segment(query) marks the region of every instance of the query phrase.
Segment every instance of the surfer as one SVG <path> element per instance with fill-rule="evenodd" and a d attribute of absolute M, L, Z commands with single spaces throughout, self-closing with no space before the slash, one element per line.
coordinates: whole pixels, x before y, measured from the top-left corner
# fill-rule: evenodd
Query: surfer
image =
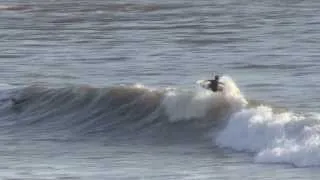
<path fill-rule="evenodd" d="M 223 83 L 221 82 L 219 82 L 219 76 L 217 75 L 214 76 L 216 77 L 212 80 L 206 80 L 211 83 L 208 85 L 208 88 L 214 92 L 220 91 L 224 90 L 222 89 Z"/>
<path fill-rule="evenodd" d="M 26 98 L 24 99 L 11 98 L 12 103 L 15 105 L 21 104 L 25 102 L 26 101 L 28 100 Z"/>

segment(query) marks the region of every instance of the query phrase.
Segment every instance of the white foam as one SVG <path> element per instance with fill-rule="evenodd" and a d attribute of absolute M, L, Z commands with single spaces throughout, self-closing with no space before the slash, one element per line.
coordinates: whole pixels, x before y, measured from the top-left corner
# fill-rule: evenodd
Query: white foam
<path fill-rule="evenodd" d="M 240 90 L 237 86 L 235 82 L 233 81 L 231 77 L 227 76 L 222 76 L 220 80 L 224 85 L 223 90 L 224 95 L 229 98 L 234 99 L 242 105 L 247 105 L 248 103 L 246 99 L 244 97 Z"/>
<path fill-rule="evenodd" d="M 228 124 L 224 130 L 219 134 L 215 140 L 220 147 L 226 147 L 241 151 L 246 151 L 255 152 L 255 162 L 266 163 L 290 163 L 298 167 L 315 166 L 320 166 L 320 119 L 317 114 L 309 115 L 300 115 L 290 112 L 278 113 L 274 113 L 271 108 L 264 106 L 258 106 L 260 107 L 249 109 L 244 109 L 241 111 L 234 114 L 229 120 Z"/>
<path fill-rule="evenodd" d="M 211 103 L 215 97 L 210 94 L 210 92 L 206 92 L 206 91 L 192 93 L 184 92 L 180 92 L 177 90 L 172 89 L 168 91 L 167 91 L 164 99 L 163 102 L 167 115 L 168 114 L 171 121 L 186 120 L 198 117 L 202 117 L 205 116 L 209 109 Z"/>
<path fill-rule="evenodd" d="M 196 88 L 195 91 L 190 92 L 186 92 L 180 91 L 176 89 L 167 89 L 163 103 L 166 111 L 171 121 L 188 120 L 194 118 L 198 118 L 206 116 L 210 112 L 216 112 L 216 115 L 220 113 L 216 111 L 230 111 L 232 112 L 238 110 L 247 104 L 247 101 L 243 97 L 240 91 L 236 85 L 230 77 L 223 76 L 221 80 L 225 85 L 224 91 L 221 93 L 212 93 L 211 91 L 200 88 Z M 200 79 L 197 83 L 202 82 Z M 218 119 L 220 117 L 214 117 Z"/>
<path fill-rule="evenodd" d="M 156 91 L 157 89 L 153 87 L 144 85 L 145 84 L 137 83 L 132 86 L 132 87 L 138 89 L 142 89 L 148 91 Z"/>

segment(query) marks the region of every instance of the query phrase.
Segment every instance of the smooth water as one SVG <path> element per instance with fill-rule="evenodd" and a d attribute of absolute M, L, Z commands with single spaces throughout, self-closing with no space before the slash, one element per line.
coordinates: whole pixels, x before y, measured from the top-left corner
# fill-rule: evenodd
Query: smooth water
<path fill-rule="evenodd" d="M 320 2 L 314 0 L 296 1 L 281 0 L 259 1 L 242 0 L 156 1 L 152 0 L 112 1 L 95 0 L 89 1 L 0 0 L 0 178 L 5 179 L 240 179 L 319 179 L 320 153 L 320 97 L 318 93 L 320 89 L 320 50 Z M 212 73 L 224 74 L 223 80 L 228 87 L 224 94 L 213 94 L 199 87 L 197 80 L 211 78 Z M 9 98 L 18 99 L 22 103 L 14 104 Z"/>

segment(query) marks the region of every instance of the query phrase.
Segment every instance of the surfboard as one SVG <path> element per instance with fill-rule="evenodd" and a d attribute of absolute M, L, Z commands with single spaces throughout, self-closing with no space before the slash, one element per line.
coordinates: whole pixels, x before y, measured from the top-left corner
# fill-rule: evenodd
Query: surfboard
<path fill-rule="evenodd" d="M 196 83 L 200 85 L 202 88 L 209 89 L 210 81 L 206 80 L 198 80 Z"/>
<path fill-rule="evenodd" d="M 210 82 L 209 80 L 199 80 L 195 83 L 199 84 L 202 88 L 209 90 L 212 90 L 209 88 Z M 218 86 L 218 91 L 222 92 L 223 91 L 223 87 L 220 83 Z"/>

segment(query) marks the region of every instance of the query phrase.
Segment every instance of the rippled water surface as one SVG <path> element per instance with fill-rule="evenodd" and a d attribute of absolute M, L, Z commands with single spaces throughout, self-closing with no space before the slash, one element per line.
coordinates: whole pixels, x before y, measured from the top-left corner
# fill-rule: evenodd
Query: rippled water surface
<path fill-rule="evenodd" d="M 283 161 L 271 160 L 266 163 L 260 163 L 260 156 L 245 153 L 231 145 L 214 144 L 215 138 L 208 138 L 214 124 L 206 122 L 189 122 L 187 118 L 199 118 L 202 106 L 215 108 L 209 118 L 226 117 L 227 112 L 210 105 L 210 100 L 203 101 L 196 98 L 188 99 L 197 88 L 196 81 L 212 77 L 212 72 L 231 76 L 247 100 L 304 115 L 308 121 L 297 136 L 307 138 L 306 127 L 312 126 L 312 139 L 320 137 L 318 128 L 314 126 L 319 123 L 320 89 L 320 2 L 313 0 L 271 0 L 267 1 L 235 0 L 189 0 L 157 1 L 151 0 L 133 1 L 94 0 L 88 1 L 80 0 L 52 1 L 36 0 L 0 0 L 0 78 L 1 98 L 5 99 L 15 93 L 7 90 L 13 88 L 31 98 L 18 107 L 7 104 L 0 106 L 0 177 L 4 179 L 169 179 L 277 179 L 319 179 L 320 144 L 303 146 L 314 153 L 315 163 L 302 153 L 285 156 Z M 162 112 L 163 104 L 186 119 L 168 125 L 171 115 Z M 190 94 L 173 99 L 164 92 L 167 87 Z M 300 126 L 295 119 L 285 127 L 292 126 L 291 130 Z M 141 86 L 155 91 L 139 90 Z M 268 134 L 272 129 L 261 132 Z M 306 114 L 315 114 L 310 118 Z M 257 149 L 240 149 L 246 151 Z"/>

